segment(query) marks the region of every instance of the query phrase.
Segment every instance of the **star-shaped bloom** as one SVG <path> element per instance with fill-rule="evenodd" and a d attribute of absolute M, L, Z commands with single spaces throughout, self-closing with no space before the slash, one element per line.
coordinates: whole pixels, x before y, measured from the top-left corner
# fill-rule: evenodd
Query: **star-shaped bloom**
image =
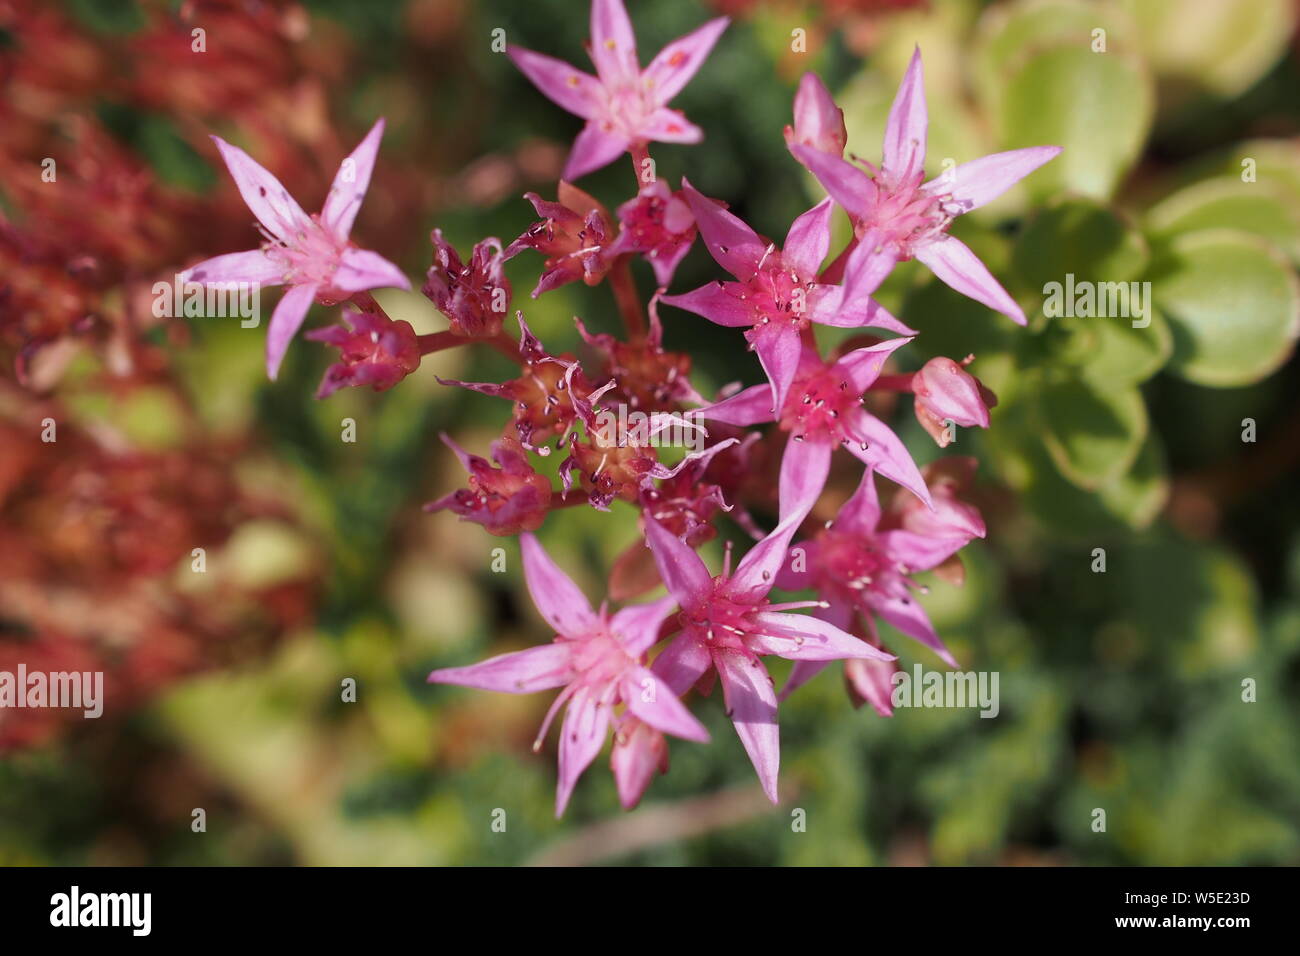
<path fill-rule="evenodd" d="M 781 514 L 797 509 L 810 509 L 823 489 L 830 468 L 831 452 L 839 444 L 864 463 L 914 493 L 927 507 L 931 500 L 926 484 L 905 445 L 889 427 L 862 408 L 862 397 L 878 377 L 886 359 L 897 348 L 909 342 L 911 338 L 890 340 L 849 352 L 833 362 L 824 361 L 812 348 L 802 347 L 792 384 L 782 405 L 774 409 L 767 385 L 753 386 L 699 411 L 704 418 L 746 427 L 775 420 L 790 435 L 782 460 L 782 477 L 779 490 Z M 805 500 L 796 500 L 795 494 L 810 496 Z"/>
<path fill-rule="evenodd" d="M 780 569 L 776 584 L 787 590 L 814 590 L 829 605 L 817 614 L 833 625 L 849 631 L 856 613 L 863 615 L 870 644 L 879 645 L 874 618 L 880 619 L 934 650 L 951 667 L 957 664 L 913 594 L 912 574 L 940 566 L 974 538 L 985 536 L 985 525 L 976 508 L 957 497 L 973 475 L 974 459 L 947 459 L 928 468 L 936 507 L 930 511 L 911 499 L 882 515 L 872 468 L 867 468 L 857 490 L 832 521 L 812 539 L 797 543 L 791 553 L 800 557 Z M 888 695 L 880 695 L 879 679 L 889 676 L 879 668 L 854 666 L 845 672 L 857 694 L 886 715 Z M 797 663 L 782 694 L 783 698 L 822 669 L 823 664 Z"/>
<path fill-rule="evenodd" d="M 266 240 L 259 249 L 221 255 L 195 265 L 181 274 L 180 280 L 202 283 L 247 282 L 262 286 L 285 285 L 289 287 L 274 311 L 267 332 L 267 372 L 273 381 L 290 341 L 299 329 L 313 300 L 328 306 L 347 299 L 355 292 L 384 287 L 410 288 L 408 280 L 394 264 L 371 251 L 358 248 L 348 238 L 370 180 L 384 125 L 382 117 L 341 165 L 319 214 L 308 216 L 276 177 L 240 149 L 214 136 L 214 140 L 244 200 L 256 218 Z"/>
<path fill-rule="evenodd" d="M 859 159 L 864 169 L 825 149 L 807 145 L 797 137 L 790 150 L 849 215 L 859 242 L 867 241 L 867 233 L 875 233 L 873 241 L 893 251 L 899 261 L 917 258 L 953 289 L 1025 325 L 1025 314 L 969 247 L 947 232 L 954 218 L 988 203 L 1062 151 L 1058 146 L 1038 146 L 996 153 L 956 166 L 929 182 L 924 182 L 928 116 L 923 86 L 921 55 L 917 48 L 890 110 L 884 139 L 882 163 L 878 169 Z"/>
<path fill-rule="evenodd" d="M 696 30 L 668 44 L 643 71 L 639 65 L 635 37 L 622 0 L 593 0 L 588 51 L 598 74 L 594 76 L 553 57 L 512 46 L 506 51 L 516 65 L 547 97 L 566 110 L 587 121 L 570 154 L 562 178 L 572 181 L 613 161 L 625 151 L 643 147 L 650 141 L 693 144 L 704 138 L 701 130 L 667 104 L 694 76 L 728 22 L 728 17 L 713 19 Z"/>
<path fill-rule="evenodd" d="M 811 322 L 840 327 L 873 325 L 902 334 L 913 334 L 870 297 L 894 265 L 894 257 L 863 242 L 850 257 L 843 286 L 818 282 L 818 270 L 830 246 L 830 220 L 833 202 L 828 198 L 797 218 L 791 226 L 782 249 L 761 238 L 752 228 L 713 200 L 702 195 L 683 178 L 683 191 L 692 209 L 705 244 L 716 261 L 736 278 L 731 282 L 716 281 L 687 293 L 662 297 L 660 301 L 696 313 L 720 325 L 747 328 L 746 337 L 759 358 L 774 390 L 778 407 L 783 403 L 802 351 L 801 335 Z"/>
<path fill-rule="evenodd" d="M 495 657 L 472 666 L 434 670 L 427 680 L 517 694 L 564 687 L 550 707 L 533 748 L 538 750 L 558 709 L 568 704 L 560 733 L 556 815 L 561 816 L 579 777 L 601 751 L 617 705 L 655 730 L 698 742 L 708 742 L 708 731 L 643 663 L 645 652 L 657 642 L 660 625 L 676 603 L 672 596 L 648 603 L 626 607 L 610 616 L 604 606 L 596 612 L 576 584 L 553 562 L 533 535 L 525 533 L 520 539 L 525 580 L 536 607 L 556 634 L 553 643 Z"/>
<path fill-rule="evenodd" d="M 894 657 L 813 616 L 789 613 L 793 609 L 820 606 L 819 602 L 770 603 L 767 596 L 787 556 L 789 540 L 808 512 L 802 509 L 784 513 L 778 526 L 743 557 L 732 574 L 729 554 L 722 574 L 714 577 L 694 550 L 652 518 L 644 518 L 647 540 L 665 584 L 681 608 L 682 631 L 655 660 L 655 668 L 674 694 L 681 694 L 712 671 L 721 679 L 726 709 L 755 768 L 766 795 L 776 803 L 779 754 L 776 695 L 771 677 L 759 658 L 770 654 L 796 661 L 825 661 L 848 658 L 890 660 Z M 799 479 L 783 470 L 782 484 Z M 790 500 L 805 500 L 806 496 L 794 490 Z"/>

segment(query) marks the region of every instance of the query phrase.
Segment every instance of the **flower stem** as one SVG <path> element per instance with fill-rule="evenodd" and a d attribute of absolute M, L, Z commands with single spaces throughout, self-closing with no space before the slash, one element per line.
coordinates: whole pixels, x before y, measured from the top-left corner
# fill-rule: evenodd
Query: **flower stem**
<path fill-rule="evenodd" d="M 913 392 L 913 374 L 895 374 L 878 377 L 869 389 L 875 391 Z"/>
<path fill-rule="evenodd" d="M 631 272 L 630 256 L 620 256 L 608 274 L 610 285 L 614 295 L 627 333 L 631 341 L 640 341 L 645 336 L 645 321 L 642 307 Z"/>

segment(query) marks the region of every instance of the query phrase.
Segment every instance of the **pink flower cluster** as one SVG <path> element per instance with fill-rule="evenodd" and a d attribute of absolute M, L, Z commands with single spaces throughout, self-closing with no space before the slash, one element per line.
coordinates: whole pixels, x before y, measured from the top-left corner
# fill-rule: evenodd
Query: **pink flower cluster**
<path fill-rule="evenodd" d="M 988 427 L 994 395 L 966 370 L 972 359 L 934 358 L 913 375 L 885 373 L 892 355 L 917 334 L 872 298 L 895 264 L 915 257 L 947 285 L 1023 324 L 1023 312 L 969 248 L 948 232 L 954 217 L 986 203 L 1060 152 L 1049 145 L 985 156 L 924 181 L 927 121 L 920 52 L 914 55 L 889 114 L 880 166 L 845 158 L 844 116 L 815 74 L 802 78 L 785 138 L 792 154 L 829 193 L 792 223 L 780 247 L 683 179 L 677 189 L 647 173 L 651 142 L 697 144 L 704 133 L 667 103 L 691 80 L 728 24 L 722 17 L 671 43 L 642 70 L 622 0 L 592 0 L 590 53 L 595 75 L 529 49 L 510 48 L 509 57 L 548 98 L 584 120 L 553 201 L 527 195 L 539 219 L 510 244 L 484 238 L 465 263 L 437 230 L 423 291 L 449 319 L 449 331 L 423 336 L 387 317 L 367 289 L 410 285 L 395 265 L 352 244 L 348 235 L 374 166 L 382 120 L 345 163 L 319 216 L 307 216 L 274 177 L 239 149 L 216 141 L 266 240 L 259 250 L 217 257 L 187 271 L 193 281 L 258 281 L 289 286 L 270 323 L 266 359 L 272 377 L 311 303 L 350 302 L 345 325 L 310 334 L 342 352 L 321 386 L 322 396 L 348 384 L 387 389 L 415 370 L 423 354 L 476 341 L 516 358 L 521 374 L 505 383 L 446 382 L 507 400 L 512 415 L 489 460 L 451 445 L 469 473 L 468 486 L 427 506 L 520 538 L 527 589 L 555 637 L 544 645 L 429 674 L 429 680 L 518 694 L 560 688 L 537 738 L 537 748 L 562 707 L 557 815 L 613 731 L 611 764 L 623 806 L 633 808 L 669 757 L 665 734 L 702 743 L 709 735 L 682 700 L 693 689 L 708 695 L 719 680 L 727 712 L 770 800 L 778 799 L 778 702 L 832 661 L 843 660 L 850 694 L 888 716 L 895 661 L 876 631 L 882 620 L 956 664 L 915 597 L 918 571 L 959 572 L 955 553 L 986 531 L 980 513 L 963 498 L 973 478 L 974 460 L 950 457 L 920 469 L 891 427 L 867 410 L 869 392 L 909 392 L 920 424 L 944 447 L 958 426 Z M 638 509 L 643 537 L 620 559 L 611 593 L 619 599 L 666 587 L 667 597 L 597 610 L 531 534 L 555 508 L 583 502 L 606 511 L 618 500 Z M 503 325 L 510 294 L 502 263 L 529 250 L 544 257 L 534 298 L 572 281 L 609 283 L 628 339 L 579 331 L 597 360 L 586 368 L 574 354 L 550 354 L 517 312 L 518 340 Z M 660 305 L 668 305 L 742 332 L 768 382 L 707 401 L 690 385 L 690 357 L 664 349 Z M 660 461 L 655 443 L 610 435 L 597 426 L 601 412 L 619 406 L 649 415 L 651 435 L 691 412 L 708 422 L 707 441 L 670 467 Z M 632 157 L 638 188 L 614 213 L 571 182 L 627 153 Z M 863 466 L 856 493 L 809 537 L 799 533 L 823 496 L 837 446 Z M 733 566 L 730 543 L 718 574 L 696 554 L 728 512 L 756 541 Z M 725 276 L 694 290 L 665 294 L 697 234 Z M 753 484 L 769 463 L 777 480 L 775 526 L 765 532 L 746 506 L 764 503 Z M 825 356 L 813 335 L 815 325 L 862 330 L 853 347 Z M 638 256 L 649 262 L 659 288 L 646 309 L 638 298 L 629 263 Z M 854 236 L 827 266 L 835 206 L 848 213 Z M 795 662 L 779 696 L 762 659 L 772 655 Z M 555 449 L 565 453 L 557 489 L 533 465 Z M 787 437 L 775 455 L 754 427 L 764 422 Z M 772 588 L 807 593 L 802 601 L 773 600 Z M 899 488 L 882 506 L 877 475 Z"/>

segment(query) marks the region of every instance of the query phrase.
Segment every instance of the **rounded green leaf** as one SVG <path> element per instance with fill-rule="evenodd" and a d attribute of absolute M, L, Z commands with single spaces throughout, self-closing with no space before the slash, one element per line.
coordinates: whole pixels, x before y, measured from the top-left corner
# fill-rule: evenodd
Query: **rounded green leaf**
<path fill-rule="evenodd" d="M 1013 254 L 1013 265 L 1022 279 L 1033 288 L 1042 288 L 1052 282 L 1064 283 L 1068 274 L 1073 274 L 1077 280 L 1118 282 L 1132 279 L 1144 270 L 1149 260 L 1149 249 L 1140 232 L 1114 211 L 1094 200 L 1077 197 L 1065 197 L 1051 202 L 1028 223 L 1018 239 Z"/>
<path fill-rule="evenodd" d="M 1247 183 L 1238 176 L 1226 176 L 1203 181 L 1175 192 L 1151 209 L 1147 217 L 1147 226 L 1153 235 L 1165 236 L 1216 227 L 1240 229 L 1268 240 L 1286 252 L 1293 262 L 1300 262 L 1300 202 L 1285 185 L 1262 180 Z"/>
<path fill-rule="evenodd" d="M 1150 433 L 1143 444 L 1133 465 L 1128 471 L 1099 489 L 1098 496 L 1104 508 L 1132 528 L 1141 529 L 1148 527 L 1164 507 L 1169 495 L 1169 481 L 1163 448 L 1156 433 Z"/>
<path fill-rule="evenodd" d="M 1004 149 L 1050 144 L 1064 147 L 1064 153 L 1024 180 L 1032 196 L 1041 197 L 1066 189 L 1099 199 L 1108 199 L 1137 157 L 1146 138 L 1152 118 L 1154 100 L 1151 81 L 1143 63 L 1133 55 L 1117 52 L 1095 53 L 1087 46 L 1054 46 L 1028 58 L 1002 82 L 999 115 Z"/>
<path fill-rule="evenodd" d="M 1300 325 L 1300 284 L 1283 253 L 1268 242 L 1239 231 L 1213 229 L 1176 236 L 1163 251 L 1152 270 L 1152 293 L 1157 306 L 1167 317 L 1174 340 L 1170 369 L 1201 386 L 1230 387 L 1250 384 L 1267 376 L 1290 356 Z"/>
<path fill-rule="evenodd" d="M 1295 25 L 1296 12 L 1290 0 L 1123 0 L 1123 7 L 1132 15 L 1153 68 L 1160 75 L 1229 99 L 1245 91 L 1268 72 L 1284 52 Z"/>
<path fill-rule="evenodd" d="M 1149 429 L 1146 409 L 1140 392 L 1133 386 L 1120 385 L 1102 388 L 1075 376 L 1067 375 L 1045 381 L 1036 411 L 1047 450 L 1063 476 L 1080 487 L 1094 490 L 1124 474 L 1136 459 Z"/>
<path fill-rule="evenodd" d="M 979 19 L 971 62 L 975 82 L 981 97 L 989 108 L 996 108 L 999 82 L 1009 69 L 1013 69 L 1027 56 L 1049 46 L 1075 45 L 1090 49 L 1100 41 L 1110 53 L 1132 47 L 1133 30 L 1127 22 L 1117 29 L 1118 11 L 1084 0 L 1019 0 L 988 7 Z"/>

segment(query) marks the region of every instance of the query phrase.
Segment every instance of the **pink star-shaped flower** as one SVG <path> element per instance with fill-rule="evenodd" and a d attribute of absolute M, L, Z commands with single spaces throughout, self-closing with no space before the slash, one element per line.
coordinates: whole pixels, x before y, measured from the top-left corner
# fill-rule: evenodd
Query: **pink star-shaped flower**
<path fill-rule="evenodd" d="M 985 525 L 977 509 L 956 497 L 973 476 L 975 459 L 947 459 L 927 469 L 934 483 L 935 509 L 925 509 L 913 500 L 883 516 L 871 467 L 866 470 L 858 488 L 834 519 L 813 538 L 798 543 L 792 553 L 802 552 L 799 562 L 791 561 L 777 575 L 777 586 L 796 591 L 812 589 L 827 602 L 827 608 L 814 612 L 836 627 L 850 630 L 856 613 L 862 614 L 870 644 L 879 645 L 875 623 L 877 617 L 935 651 L 947 665 L 957 664 L 913 594 L 912 574 L 938 567 L 973 539 L 985 535 Z M 845 668 L 847 677 L 858 694 L 888 717 L 889 693 L 880 694 L 879 680 L 889 673 L 870 663 Z M 797 662 L 782 693 L 782 699 L 823 669 L 824 663 Z"/>
<path fill-rule="evenodd" d="M 701 194 L 683 178 L 683 192 L 692 209 L 704 242 L 716 261 L 735 277 L 733 282 L 715 281 L 685 294 L 662 296 L 661 302 L 696 313 L 720 325 L 748 328 L 745 334 L 769 378 L 778 408 L 783 404 L 802 352 L 801 335 L 813 322 L 836 327 L 876 326 L 901 334 L 915 334 L 870 297 L 894 265 L 895 257 L 863 242 L 850 255 L 843 286 L 819 282 L 818 270 L 830 246 L 830 218 L 834 203 L 828 198 L 797 218 L 792 225 L 781 250 L 719 204 Z"/>
<path fill-rule="evenodd" d="M 564 687 L 550 707 L 534 745 L 537 750 L 560 707 L 568 705 L 560 734 L 556 816 L 562 815 L 578 779 L 602 749 L 617 705 L 626 705 L 627 712 L 657 731 L 699 742 L 708 742 L 708 732 L 656 675 L 643 665 L 644 653 L 657 642 L 660 625 L 676 602 L 671 596 L 650 603 L 626 607 L 610 616 L 603 605 L 597 613 L 571 579 L 554 563 L 531 533 L 520 537 L 525 579 L 535 605 L 556 634 L 553 643 L 488 659 L 476 665 L 432 671 L 427 680 L 518 694 Z"/>
<path fill-rule="evenodd" d="M 790 436 L 783 456 L 779 492 L 781 514 L 796 510 L 809 511 L 822 491 L 829 473 L 832 451 L 839 444 L 866 464 L 915 494 L 928 507 L 931 503 L 930 493 L 906 446 L 888 426 L 862 408 L 862 395 L 873 385 L 890 353 L 912 340 L 902 337 L 851 351 L 831 363 L 824 360 L 811 348 L 803 347 L 783 404 L 773 407 L 768 385 L 753 386 L 699 411 L 701 417 L 743 427 L 776 420 Z"/>
<path fill-rule="evenodd" d="M 851 217 L 858 242 L 867 242 L 871 232 L 873 243 L 893 252 L 899 261 L 915 258 L 926 264 L 939 279 L 961 293 L 1025 325 L 1025 314 L 969 247 L 947 232 L 954 218 L 989 202 L 1062 151 L 1058 146 L 1040 146 L 995 153 L 957 166 L 930 181 L 924 182 L 928 114 L 923 85 L 921 57 L 918 47 L 896 95 L 887 122 L 880 169 L 858 160 L 866 170 L 823 148 L 807 144 L 812 135 L 797 136 L 801 124 L 811 130 L 819 128 L 809 116 L 826 114 L 825 103 L 809 94 L 809 103 L 796 116 L 796 135 L 791 136 L 790 150 Z"/>
<path fill-rule="evenodd" d="M 246 282 L 264 286 L 285 285 L 290 286 L 274 310 L 267 333 L 267 372 L 273 381 L 290 341 L 299 329 L 313 300 L 329 306 L 348 298 L 355 292 L 386 287 L 409 289 L 409 281 L 395 265 L 374 252 L 357 248 L 348 238 L 370 180 L 385 121 L 381 117 L 349 157 L 342 162 L 319 215 L 307 215 L 276 177 L 241 150 L 216 136 L 212 136 L 244 200 L 257 219 L 266 240 L 259 249 L 221 255 L 202 262 L 181 273 L 180 280 L 203 283 Z"/>
<path fill-rule="evenodd" d="M 570 182 L 615 160 L 623 152 L 653 141 L 673 143 L 697 143 L 703 139 L 702 131 L 679 112 L 666 105 L 692 78 L 729 22 L 727 17 L 714 19 L 691 33 L 668 44 L 643 71 L 639 65 L 634 34 L 622 0 L 593 0 L 591 11 L 591 36 L 588 51 L 597 71 L 596 77 L 553 57 L 512 46 L 506 52 L 522 72 L 553 102 L 587 121 L 570 154 L 562 178 Z"/>
<path fill-rule="evenodd" d="M 747 553 L 732 574 L 729 555 L 721 575 L 713 576 L 693 549 L 651 517 L 645 517 L 646 536 L 662 578 L 681 608 L 682 631 L 655 660 L 654 669 L 678 696 L 715 670 L 721 681 L 726 709 L 754 766 L 767 797 L 776 803 L 779 761 L 776 691 L 760 656 L 774 655 L 795 661 L 825 661 L 848 658 L 890 660 L 894 657 L 815 617 L 787 612 L 800 608 L 822 606 L 816 600 L 773 605 L 767 597 L 786 558 L 790 538 L 808 513 L 802 508 L 786 513 L 783 507 L 782 520 L 774 530 Z M 782 490 L 799 479 L 782 468 Z M 806 501 L 809 496 L 791 488 L 790 501 Z"/>

